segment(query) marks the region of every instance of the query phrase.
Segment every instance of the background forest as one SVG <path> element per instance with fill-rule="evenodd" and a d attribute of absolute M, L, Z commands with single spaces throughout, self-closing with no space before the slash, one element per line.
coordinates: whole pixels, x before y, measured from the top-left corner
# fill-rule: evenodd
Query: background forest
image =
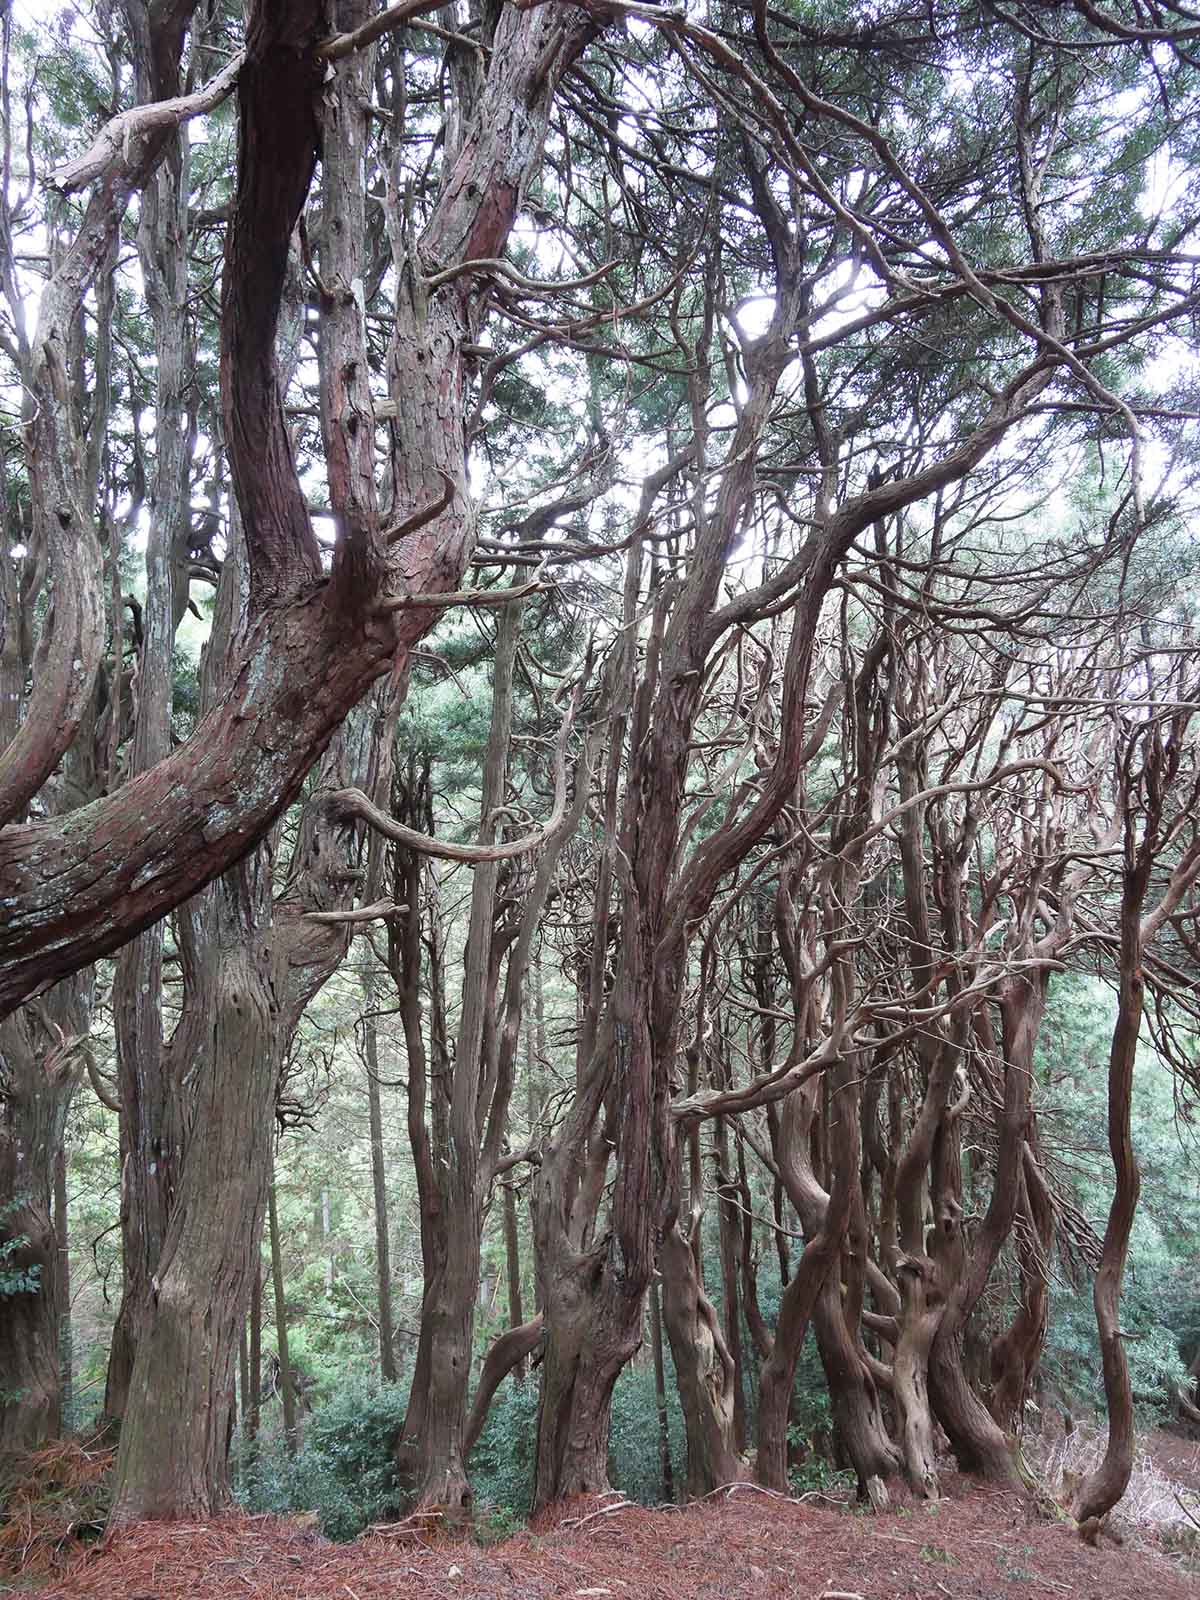
<path fill-rule="evenodd" d="M 1045 1439 L 1094 1421 L 1104 1442 L 1061 1495 L 1090 1537 L 1125 1491 L 1146 1420 L 1198 1422 L 1200 686 L 1196 580 L 1198 188 L 1195 18 L 1175 5 L 907 4 L 526 4 L 272 0 L 97 0 L 96 4 L 0 7 L 0 470 L 0 1453 L 97 1428 L 116 1444 L 111 1520 L 314 1507 L 338 1538 L 400 1512 L 496 1523 L 613 1485 L 651 1503 L 738 1483 L 937 1499 L 946 1465 L 1033 1495 Z"/>

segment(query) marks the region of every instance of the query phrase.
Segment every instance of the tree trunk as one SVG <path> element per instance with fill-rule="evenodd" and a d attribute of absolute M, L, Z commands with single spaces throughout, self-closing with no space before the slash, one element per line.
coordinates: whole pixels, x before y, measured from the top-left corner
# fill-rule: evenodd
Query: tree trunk
<path fill-rule="evenodd" d="M 474 1169 L 467 1173 L 452 1173 L 446 1187 L 448 1205 L 446 1234 L 441 1266 L 428 1286 L 422 1302 L 422 1333 L 427 1339 L 428 1361 L 417 1369 L 425 1387 L 412 1481 L 418 1506 L 441 1510 L 454 1521 L 469 1515 L 474 1499 L 466 1471 L 465 1440 L 475 1306 L 479 1283 L 481 1219 L 477 1211 Z"/>
<path fill-rule="evenodd" d="M 486 1108 L 484 1087 L 491 1077 L 494 1035 L 488 1029 L 496 1009 L 498 970 L 494 933 L 499 865 L 488 860 L 475 869 L 463 966 L 462 1007 L 451 1072 L 440 1072 L 429 1085 L 423 1065 L 423 1047 L 413 1038 L 421 1025 L 411 1003 L 405 1009 L 406 1038 L 410 1041 L 409 1129 L 417 1175 L 425 1282 L 417 1365 L 401 1442 L 400 1460 L 421 1507 L 437 1509 L 457 1521 L 469 1514 L 473 1503 L 464 1450 L 474 1319 L 480 1281 L 480 1242 L 486 1174 L 481 1163 L 480 1134 Z M 492 707 L 481 794 L 480 840 L 487 845 L 497 837 L 495 814 L 504 804 L 512 717 L 513 681 L 521 608 L 512 605 L 501 615 L 494 668 Z M 414 992 L 417 979 L 411 944 L 404 984 Z M 410 930 L 419 915 L 414 896 L 410 901 Z M 430 1101 L 429 1125 L 424 1115 L 427 1091 Z"/>
<path fill-rule="evenodd" d="M 674 1475 L 671 1451 L 665 1379 L 661 1308 L 658 1283 L 653 1283 L 650 1290 L 649 1303 L 658 1426 L 662 1496 L 664 1502 L 673 1503 L 676 1498 Z"/>
<path fill-rule="evenodd" d="M 225 955 L 216 978 L 212 1049 L 202 1066 L 194 1124 L 179 1192 L 158 1268 L 154 1319 L 139 1341 L 119 1452 L 111 1520 L 114 1525 L 153 1517 L 204 1518 L 219 1512 L 229 1500 L 227 1460 L 234 1396 L 234 1364 L 259 1252 L 277 1078 L 272 989 L 240 943 Z"/>
<path fill-rule="evenodd" d="M 255 1260 L 249 1314 L 249 1406 L 246 1427 L 247 1438 L 253 1440 L 257 1438 L 260 1418 L 262 1387 L 262 1349 L 261 1345 L 263 1282 L 261 1248 Z"/>
<path fill-rule="evenodd" d="M 1035 1379 L 1045 1341 L 1049 1306 L 1049 1272 L 1054 1230 L 1054 1214 L 1051 1198 L 1031 1139 L 1025 1147 L 1020 1227 L 1016 1241 L 1020 1273 L 1020 1301 L 1008 1331 L 993 1341 L 990 1356 L 992 1388 L 989 1407 L 992 1416 L 1005 1433 L 1016 1436 L 1021 1432 L 1025 1404 Z"/>
<path fill-rule="evenodd" d="M 70 1233 L 66 1151 L 60 1146 L 55 1168 L 54 1222 L 56 1241 L 56 1293 L 59 1309 L 59 1374 L 60 1420 L 63 1429 L 70 1432 L 74 1427 L 73 1333 L 70 1258 Z"/>
<path fill-rule="evenodd" d="M 899 1419 L 906 1477 L 913 1491 L 932 1501 L 939 1497 L 932 1417 L 928 1389 L 928 1360 L 933 1341 L 944 1310 L 944 1300 L 936 1261 L 924 1256 L 904 1256 L 898 1266 L 901 1288 L 900 1334 L 893 1358 L 893 1393 Z"/>
<path fill-rule="evenodd" d="M 642 1294 L 597 1293 L 600 1270 L 600 1252 L 550 1275 L 540 1267 L 546 1328 L 538 1422 L 532 1510 L 534 1514 L 559 1499 L 608 1491 L 608 1443 L 613 1389 L 619 1375 L 641 1345 Z"/>
<path fill-rule="evenodd" d="M 736 1452 L 743 1456 L 747 1447 L 747 1428 L 740 1300 L 741 1217 L 737 1209 L 736 1184 L 730 1171 L 726 1119 L 717 1117 L 714 1139 L 717 1168 L 719 1246 L 721 1269 L 724 1339 L 732 1363 L 733 1417 L 733 1441 Z M 722 1087 L 730 1086 L 727 1072 L 722 1079 Z"/>
<path fill-rule="evenodd" d="M 267 1194 L 271 1253 L 271 1263 L 280 1394 L 284 1423 L 285 1446 L 289 1455 L 294 1455 L 297 1448 L 296 1395 L 289 1349 L 287 1308 L 283 1274 L 281 1245 L 279 1231 L 274 1166 L 272 1162 Z"/>
<path fill-rule="evenodd" d="M 364 983 L 364 1045 L 368 1095 L 375 1234 L 378 1307 L 378 1326 L 381 1378 L 386 1382 L 396 1382 L 398 1378 L 395 1353 L 391 1285 L 389 1232 L 383 1138 L 382 1108 L 379 1079 L 377 1026 L 374 1014 L 375 992 L 373 983 Z"/>
<path fill-rule="evenodd" d="M 687 1494 L 698 1498 L 721 1486 L 746 1478 L 746 1467 L 735 1446 L 733 1388 L 735 1370 L 714 1309 L 700 1283 L 695 1254 L 676 1220 L 663 1236 L 659 1256 L 662 1277 L 663 1317 L 669 1338 L 687 1437 Z"/>
<path fill-rule="evenodd" d="M 1010 1234 L 1020 1195 L 1022 1154 L 1030 1124 L 1034 1050 L 1045 1003 L 1045 975 L 1007 979 L 998 993 L 1003 1026 L 1004 1081 L 994 1182 L 987 1211 L 967 1253 L 961 1229 L 961 1161 L 958 1127 L 951 1119 L 942 1125 L 935 1154 L 934 1202 L 938 1228 L 934 1254 L 938 1260 L 946 1295 L 946 1307 L 929 1355 L 929 1393 L 937 1419 L 948 1436 L 960 1469 L 1015 1488 L 1023 1487 L 1011 1443 L 973 1389 L 963 1365 L 963 1349 L 970 1316 L 983 1293 L 1000 1252 Z M 979 1014 L 975 1025 L 984 1031 L 982 1043 L 988 1056 L 996 1054 L 990 1020 Z"/>
<path fill-rule="evenodd" d="M 172 749 L 173 652 L 176 629 L 186 607 L 192 457 L 194 442 L 194 350 L 189 325 L 189 281 L 187 239 L 188 143 L 186 125 L 167 134 L 164 155 L 142 193 L 136 239 L 155 345 L 155 445 L 145 558 L 145 587 L 133 731 L 125 761 L 126 778 L 138 778 L 167 757 Z M 186 1124 L 178 1074 L 163 1036 L 163 921 L 158 922 L 131 940 L 117 955 L 113 991 L 123 1162 L 121 1198 L 123 1293 L 111 1344 L 104 1410 L 111 1422 L 124 1417 L 137 1346 L 154 1315 L 154 1282 L 181 1173 Z M 134 60 L 137 100 L 146 103 L 181 93 L 179 63 L 184 34 L 173 16 L 160 21 L 152 7 L 130 0 L 123 7 Z"/>
<path fill-rule="evenodd" d="M 829 1391 L 834 1422 L 842 1445 L 857 1474 L 861 1493 L 877 1510 L 888 1504 L 887 1484 L 896 1474 L 900 1463 L 884 1424 L 875 1381 L 867 1371 L 857 1344 L 849 1330 L 843 1310 L 839 1274 L 836 1269 L 828 1274 L 814 1307 L 813 1324 Z"/>
<path fill-rule="evenodd" d="M 1144 766 L 1135 776 L 1131 772 L 1139 740 L 1130 738 L 1123 756 L 1124 861 L 1119 962 L 1118 1013 L 1111 1042 L 1108 1077 L 1108 1142 L 1116 1181 L 1093 1292 L 1108 1419 L 1108 1435 L 1103 1459 L 1079 1487 L 1071 1508 L 1084 1536 L 1094 1540 L 1101 1521 L 1123 1496 L 1132 1473 L 1135 1433 L 1132 1387 L 1119 1319 L 1123 1275 L 1140 1191 L 1140 1172 L 1132 1143 L 1131 1114 L 1134 1070 L 1145 1001 L 1142 914 L 1162 818 L 1164 749 L 1161 729 L 1154 723 L 1144 736 Z M 1142 839 L 1136 839 L 1138 814 L 1144 815 Z M 1144 792 L 1135 799 L 1137 786 Z"/>
<path fill-rule="evenodd" d="M 59 1435 L 62 1418 L 60 1348 L 66 1284 L 60 1265 L 60 1244 L 54 1221 L 56 1175 L 62 1154 L 66 1117 L 79 1074 L 75 1051 L 86 1016 L 89 980 L 73 979 L 62 984 L 37 1007 L 29 1007 L 0 1023 L 0 1246 L 12 1245 L 0 1255 L 0 1283 L 8 1272 L 21 1275 L 22 1288 L 0 1297 L 0 1452 L 33 1448 Z"/>
<path fill-rule="evenodd" d="M 844 1202 L 836 1212 L 832 1201 L 821 1230 L 805 1249 L 781 1298 L 774 1339 L 760 1373 L 759 1386 L 756 1482 L 783 1494 L 788 1490 L 788 1432 L 796 1369 L 810 1319 L 827 1277 L 838 1260 L 847 1218 Z"/>
<path fill-rule="evenodd" d="M 248 1331 L 244 1322 L 240 1332 L 238 1358 L 238 1384 L 240 1405 L 238 1415 L 243 1437 L 247 1436 L 248 1422 L 250 1409 L 251 1387 Z"/>
<path fill-rule="evenodd" d="M 495 1340 L 487 1352 L 465 1430 L 463 1450 L 464 1461 L 468 1460 L 485 1426 L 491 1403 L 500 1384 L 509 1373 L 518 1374 L 541 1341 L 543 1330 L 542 1319 L 539 1315 L 529 1322 L 509 1329 Z"/>
<path fill-rule="evenodd" d="M 0 1453 L 35 1447 L 58 1435 L 60 1423 L 59 1342 L 59 1306 L 56 1271 L 57 1241 L 52 1218 L 53 1171 L 66 1105 L 44 1093 L 32 1102 L 6 1094 L 0 1126 L 0 1193 L 11 1197 L 0 1216 L 0 1274 L 20 1274 L 23 1287 L 3 1296 L 0 1323 Z"/>
<path fill-rule="evenodd" d="M 503 1184 L 503 1216 L 509 1313 L 509 1324 L 511 1329 L 519 1328 L 524 1322 L 521 1281 L 518 1217 L 516 1191 L 511 1183 Z M 520 1358 L 514 1369 L 514 1379 L 519 1385 L 524 1382 L 526 1371 L 524 1358 Z"/>

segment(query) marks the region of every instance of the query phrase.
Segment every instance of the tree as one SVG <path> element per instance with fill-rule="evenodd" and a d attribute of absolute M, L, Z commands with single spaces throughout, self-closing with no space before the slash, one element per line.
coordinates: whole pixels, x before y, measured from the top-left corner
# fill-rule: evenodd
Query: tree
<path fill-rule="evenodd" d="M 1148 555 L 1169 548 L 1193 407 L 1184 382 L 1157 394 L 1147 361 L 1195 316 L 1191 209 L 1142 206 L 1150 163 L 1187 152 L 1184 58 L 1153 62 L 1103 14 L 1073 13 L 1052 36 L 1019 17 L 939 4 L 929 16 L 718 8 L 708 22 L 638 3 L 371 10 L 257 3 L 246 20 L 129 0 L 125 41 L 103 31 L 91 57 L 108 122 L 82 156 L 56 149 L 53 217 L 5 179 L 6 369 L 27 400 L 5 557 L 0 821 L 3 1203 L 33 1174 L 11 1228 L 48 1262 L 49 1193 L 89 1023 L 90 971 L 114 952 L 126 1290 L 110 1361 L 109 1410 L 123 1419 L 115 1516 L 207 1514 L 224 1500 L 235 1359 L 255 1278 L 284 1060 L 357 932 L 384 921 L 401 1030 L 424 1284 L 400 1462 L 421 1505 L 469 1508 L 468 1453 L 502 1373 L 540 1344 L 535 1502 L 605 1487 L 614 1385 L 640 1344 L 655 1277 L 687 1436 L 690 1493 L 744 1476 L 753 1432 L 761 1481 L 784 1487 L 796 1373 L 811 1322 L 840 1442 L 873 1502 L 899 1477 L 933 1496 L 935 1419 L 967 1469 L 1012 1480 L 1011 1434 L 1035 1379 L 1048 1317 L 1044 1277 L 1065 1211 L 1033 1084 L 1054 973 L 1114 956 L 1116 823 L 1138 782 L 1111 778 L 1114 719 L 1192 647 Z M 420 756 L 399 713 L 413 673 L 458 672 L 472 626 L 491 665 L 493 716 L 476 783 Z M 529 1164 L 537 1308 L 493 1346 L 468 1404 L 494 1184 Z M 1169 956 L 1134 941 L 1111 970 L 1146 966 L 1164 1017 L 1183 1002 L 1192 882 L 1183 822 L 1148 828 Z M 1122 1116 L 1141 1002 L 1129 991 L 1112 1085 L 1119 1192 L 1097 1310 L 1109 1345 L 1134 1189 Z M 48 1295 L 5 1357 L 52 1428 Z M 518 1049 L 539 946 L 569 993 L 556 1035 Z M 177 660 L 194 581 L 217 588 L 198 684 Z M 432 904 L 431 853 L 473 871 L 464 905 Z M 781 1268 L 777 1316 L 760 1304 L 757 1251 L 770 1238 Z M 719 1288 L 705 1257 L 712 1171 L 718 1172 Z M 1120 1364 L 1113 1356 L 1114 1453 L 1128 1452 Z M 1151 488 L 1149 439 L 1176 449 L 1174 475 Z M 521 1216 L 506 1205 L 504 1248 L 519 1289 Z M 125 270 L 126 211 L 137 205 L 138 287 Z M 43 273 L 36 327 L 23 322 L 24 272 Z M 462 845 L 438 796 L 481 821 Z M 225 228 L 219 300 L 203 241 Z M 1167 818 L 1186 764 L 1163 756 Z M 381 1273 L 387 1175 L 374 1163 Z M 19 146 L 5 69 L 7 167 Z M 219 137 L 194 147 L 185 128 L 203 114 Z M 443 622 L 441 659 L 416 648 L 443 613 Z M 512 1137 L 525 1069 L 527 1140 Z M 1161 715 L 1183 714 L 1185 674 Z M 1002 1319 L 988 1292 L 1012 1278 Z"/>

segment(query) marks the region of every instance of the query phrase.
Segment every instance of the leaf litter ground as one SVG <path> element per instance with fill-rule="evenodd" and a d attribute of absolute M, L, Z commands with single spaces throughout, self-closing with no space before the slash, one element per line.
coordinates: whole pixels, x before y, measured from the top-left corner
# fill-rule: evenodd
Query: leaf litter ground
<path fill-rule="evenodd" d="M 1020 1497 L 955 1477 L 947 1482 L 948 1496 L 935 1506 L 912 1505 L 877 1516 L 768 1496 L 745 1487 L 678 1510 L 592 1500 L 561 1509 L 558 1516 L 491 1547 L 407 1529 L 373 1532 L 348 1545 L 324 1541 L 309 1518 L 231 1515 L 202 1524 L 142 1524 L 120 1532 L 87 1550 L 67 1572 L 37 1581 L 36 1593 L 59 1600 L 410 1600 L 539 1600 L 573 1596 L 585 1600 L 844 1600 L 1049 1600 L 1060 1595 L 1082 1600 L 1197 1600 L 1200 1580 L 1153 1547 L 1084 1546 L 1071 1525 L 1038 1517 Z"/>

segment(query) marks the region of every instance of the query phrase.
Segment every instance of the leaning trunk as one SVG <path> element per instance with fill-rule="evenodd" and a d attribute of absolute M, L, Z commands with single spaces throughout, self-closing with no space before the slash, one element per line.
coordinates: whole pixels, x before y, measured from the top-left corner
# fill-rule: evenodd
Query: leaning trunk
<path fill-rule="evenodd" d="M 836 1268 L 826 1278 L 814 1308 L 813 1323 L 830 1397 L 832 1413 L 839 1437 L 858 1478 L 860 1493 L 877 1509 L 888 1504 L 887 1482 L 897 1474 L 898 1458 L 883 1421 L 877 1388 L 864 1363 L 855 1338 L 851 1335 L 843 1309 L 839 1274 Z"/>
<path fill-rule="evenodd" d="M 783 1493 L 787 1493 L 788 1433 L 796 1369 L 814 1307 L 840 1250 L 846 1219 L 845 1204 L 836 1206 L 832 1197 L 821 1230 L 804 1250 L 794 1275 L 783 1291 L 774 1338 L 760 1374 L 756 1479 L 761 1486 Z"/>

